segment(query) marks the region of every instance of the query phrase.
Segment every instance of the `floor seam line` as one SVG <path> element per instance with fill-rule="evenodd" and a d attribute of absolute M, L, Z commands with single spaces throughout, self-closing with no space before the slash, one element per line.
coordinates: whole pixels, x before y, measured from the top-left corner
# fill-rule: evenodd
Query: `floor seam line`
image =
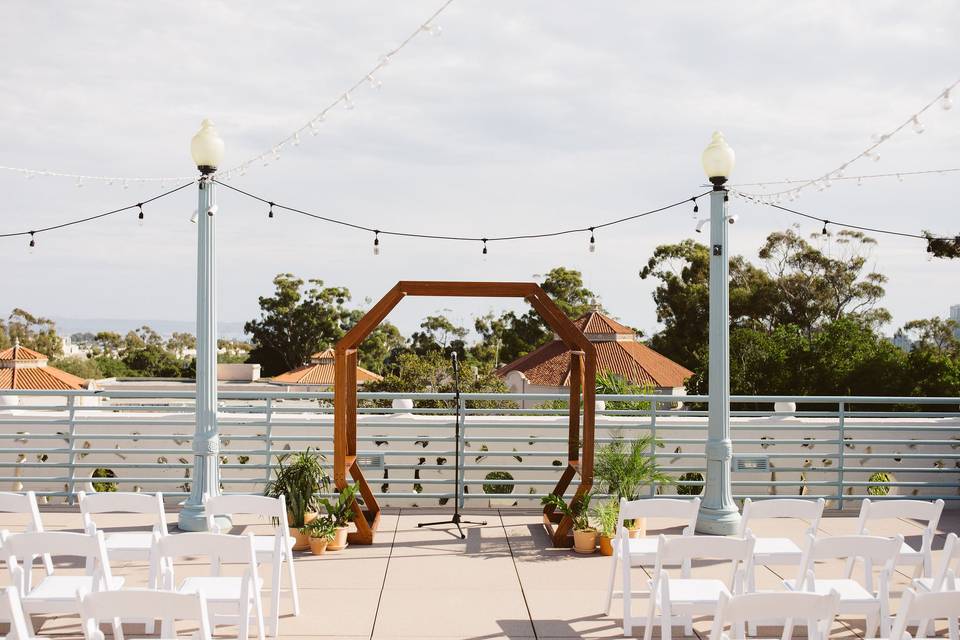
<path fill-rule="evenodd" d="M 512 548 L 502 515 L 502 511 L 498 508 L 497 513 L 505 538 L 514 568 L 518 583 L 531 626 L 531 630 L 535 639 L 539 639 L 536 627 L 522 581 L 517 564 L 517 561 Z"/>
<path fill-rule="evenodd" d="M 390 563 L 395 545 L 397 534 L 402 513 L 402 509 L 399 509 L 397 514 L 395 527 L 385 568 L 383 579 L 373 620 L 369 637 L 370 640 L 373 640 L 378 619 L 386 582 L 388 577 Z"/>

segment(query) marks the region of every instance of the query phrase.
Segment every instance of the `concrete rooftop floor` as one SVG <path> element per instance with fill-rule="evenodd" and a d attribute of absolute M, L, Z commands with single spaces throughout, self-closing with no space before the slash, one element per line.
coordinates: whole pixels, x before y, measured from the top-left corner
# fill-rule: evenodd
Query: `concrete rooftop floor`
<path fill-rule="evenodd" d="M 621 602 L 616 599 L 610 615 L 605 615 L 603 604 L 611 559 L 597 554 L 586 556 L 551 547 L 537 512 L 510 509 L 471 511 L 468 519 L 488 521 L 485 526 L 466 525 L 467 540 L 459 539 L 450 525 L 419 529 L 418 522 L 446 519 L 451 512 L 421 509 L 385 510 L 376 542 L 371 546 L 351 546 L 342 552 L 313 556 L 307 552 L 296 556 L 302 612 L 293 618 L 289 600 L 281 600 L 280 638 L 422 638 L 488 640 L 507 638 L 596 638 L 621 637 Z M 757 536 L 782 535 L 801 543 L 806 524 L 801 520 L 759 521 L 750 527 Z M 82 638 L 77 617 L 37 618 L 39 635 L 60 638 Z M 52 507 L 41 510 L 47 530 L 80 530 L 80 516 L 75 510 Z M 873 535 L 901 534 L 918 547 L 922 528 L 908 520 L 892 520 L 871 526 Z M 782 579 L 796 577 L 796 567 L 763 567 L 758 570 L 759 589 L 780 589 Z M 819 533 L 824 536 L 854 532 L 856 515 L 824 516 Z M 146 586 L 146 566 L 142 563 L 112 563 L 115 575 L 125 576 L 128 586 Z M 855 638 L 863 636 L 863 620 L 840 616 L 830 637 Z M 939 552 L 949 531 L 960 531 L 960 511 L 945 511 L 934 546 Z M 891 607 L 895 612 L 901 590 L 910 584 L 911 568 L 902 566 L 895 579 Z M 131 526 L 137 516 L 111 515 L 98 518 L 100 527 Z M 24 517 L 0 513 L 0 529 L 23 530 Z M 263 531 L 263 523 L 235 522 L 234 532 Z M 696 637 L 707 639 L 710 620 L 704 617 L 695 623 Z M 634 586 L 645 588 L 645 569 L 634 568 Z M 839 562 L 818 569 L 818 577 L 841 571 Z M 642 616 L 646 610 L 645 598 L 634 596 L 634 611 Z M 216 628 L 218 637 L 235 637 L 235 629 L 226 626 Z M 178 578 L 203 567 L 178 566 Z M 695 567 L 694 575 L 707 575 L 717 567 Z M 761 637 L 779 636 L 779 630 L 761 628 Z M 665 522 L 663 532 L 674 533 L 673 523 Z M 0 583 L 8 585 L 7 571 L 1 571 Z M 681 627 L 674 627 L 674 637 L 683 637 Z M 643 626 L 635 628 L 635 635 L 642 636 Z M 803 636 L 802 626 L 794 635 Z"/>

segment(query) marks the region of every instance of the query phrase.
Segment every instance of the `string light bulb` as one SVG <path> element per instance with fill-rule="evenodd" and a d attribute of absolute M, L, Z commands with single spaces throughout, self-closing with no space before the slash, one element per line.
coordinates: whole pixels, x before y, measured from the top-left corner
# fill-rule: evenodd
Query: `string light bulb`
<path fill-rule="evenodd" d="M 293 141 L 292 142 L 293 146 L 299 146 L 301 141 L 300 138 L 299 133 L 295 133 L 293 137 Z"/>
<path fill-rule="evenodd" d="M 138 203 L 137 206 L 139 208 L 138 219 L 138 225 L 142 227 L 144 224 L 144 213 L 142 207 L 142 203 Z"/>
<path fill-rule="evenodd" d="M 274 218 L 274 213 L 273 208 L 274 204 L 273 202 L 269 202 L 268 218 L 270 219 Z"/>
<path fill-rule="evenodd" d="M 369 85 L 374 89 L 380 89 L 382 86 L 382 82 L 371 74 L 368 74 L 366 79 Z"/>
<path fill-rule="evenodd" d="M 915 114 L 912 119 L 912 127 L 913 131 L 917 134 L 921 134 L 924 132 L 925 128 L 923 124 Z"/>
<path fill-rule="evenodd" d="M 821 233 L 821 235 L 828 235 L 828 232 L 827 225 L 829 222 L 828 220 L 824 220 L 823 223 L 823 227 Z"/>
<path fill-rule="evenodd" d="M 940 100 L 940 105 L 943 110 L 950 110 L 953 106 L 951 97 L 950 96 L 950 89 L 948 89 L 943 92 L 941 102 Z"/>
<path fill-rule="evenodd" d="M 379 230 L 374 230 L 375 236 L 373 244 L 373 256 L 379 256 L 380 254 Z"/>
<path fill-rule="evenodd" d="M 35 232 L 34 231 L 30 231 L 29 233 L 30 237 L 29 246 L 29 252 L 32 254 L 36 245 L 34 236 Z"/>
<path fill-rule="evenodd" d="M 349 93 L 345 93 L 342 98 L 344 105 L 344 110 L 352 110 L 356 107 Z"/>
<path fill-rule="evenodd" d="M 488 253 L 487 242 L 487 238 L 482 238 L 483 245 L 482 254 L 485 257 Z"/>
<path fill-rule="evenodd" d="M 596 244 L 594 232 L 594 227 L 590 227 L 589 229 L 591 233 L 589 243 L 589 253 L 596 253 Z"/>
<path fill-rule="evenodd" d="M 696 217 L 696 215 L 699 211 L 698 201 L 694 198 L 690 198 L 694 204 L 693 211 L 694 217 Z"/>

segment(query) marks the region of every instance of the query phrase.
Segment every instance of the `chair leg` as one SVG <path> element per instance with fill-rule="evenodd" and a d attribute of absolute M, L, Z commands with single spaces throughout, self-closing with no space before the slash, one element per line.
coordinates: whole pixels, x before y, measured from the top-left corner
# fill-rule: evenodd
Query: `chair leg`
<path fill-rule="evenodd" d="M 248 598 L 245 602 L 240 603 L 239 608 L 239 626 L 238 640 L 249 640 L 249 634 L 250 602 Z"/>
<path fill-rule="evenodd" d="M 612 567 L 609 580 L 608 589 L 605 606 L 605 613 L 609 615 L 612 604 L 612 598 L 614 589 L 618 558 L 619 553 L 615 552 L 612 557 Z M 626 598 L 626 594 L 624 594 L 624 598 Z"/>
<path fill-rule="evenodd" d="M 879 615 L 875 614 L 867 614 L 865 618 L 865 638 L 873 638 L 878 637 L 877 634 L 880 624 Z"/>
<path fill-rule="evenodd" d="M 276 561 L 271 564 L 272 571 L 270 600 L 271 598 L 270 615 L 270 622 L 268 626 L 272 637 L 278 637 L 279 611 L 280 604 L 281 574 L 282 569 L 281 562 Z"/>
<path fill-rule="evenodd" d="M 253 604 L 257 623 L 258 637 L 259 640 L 266 640 L 264 617 L 262 606 L 261 595 L 259 590 L 254 589 L 252 593 Z M 279 638 L 278 630 L 275 630 L 273 636 L 275 639 Z"/>
<path fill-rule="evenodd" d="M 672 634 L 672 629 L 673 617 L 671 608 L 669 603 L 661 602 L 660 615 L 661 640 L 671 640 Z M 652 628 L 648 623 L 647 628 Z"/>
<path fill-rule="evenodd" d="M 294 564 L 294 560 L 292 552 L 288 552 L 285 556 L 284 560 L 287 566 L 289 585 L 292 594 L 293 606 L 293 612 L 294 616 L 300 616 L 300 606 L 298 588 Z"/>
<path fill-rule="evenodd" d="M 750 572 L 748 576 L 748 593 L 756 593 L 756 566 Z M 755 637 L 758 633 L 758 624 L 754 621 L 750 621 L 748 624 L 748 634 Z"/>
<path fill-rule="evenodd" d="M 692 636 L 694 635 L 692 618 L 691 614 L 683 617 L 684 623 L 684 631 L 687 636 Z"/>
<path fill-rule="evenodd" d="M 157 567 L 151 553 L 151 558 L 149 562 L 148 577 L 148 587 L 154 590 L 158 588 L 157 579 Z M 153 635 L 155 631 L 155 619 L 152 618 L 146 621 L 144 630 L 146 635 Z"/>
<path fill-rule="evenodd" d="M 916 632 L 913 638 L 920 639 L 926 638 L 927 634 L 933 635 L 932 631 L 931 633 L 932 620 L 922 619 L 918 623 Z"/>

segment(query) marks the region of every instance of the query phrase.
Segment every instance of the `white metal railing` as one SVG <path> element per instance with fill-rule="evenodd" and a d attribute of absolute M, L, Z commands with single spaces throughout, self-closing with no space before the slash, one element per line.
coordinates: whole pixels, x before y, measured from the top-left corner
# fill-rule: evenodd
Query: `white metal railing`
<path fill-rule="evenodd" d="M 816 397 L 733 396 L 731 421 L 734 447 L 733 487 L 736 498 L 778 495 L 825 496 L 836 509 L 867 495 L 879 499 L 906 497 L 960 499 L 960 398 Z M 456 482 L 461 482 L 464 503 L 531 506 L 553 487 L 566 464 L 567 421 L 565 409 L 517 408 L 521 403 L 564 401 L 562 395 L 462 394 L 463 442 L 459 453 L 454 445 L 452 394 L 359 393 L 358 448 L 365 473 L 384 505 L 436 506 L 452 500 Z M 189 391 L 35 392 L 0 390 L 0 490 L 32 489 L 52 501 L 70 500 L 77 489 L 92 490 L 92 482 L 112 482 L 122 490 L 161 491 L 172 496 L 186 496 L 192 471 L 193 393 Z M 220 391 L 221 473 L 225 492 L 260 492 L 280 455 L 313 446 L 332 458 L 332 393 Z M 705 396 L 597 396 L 600 401 L 648 402 L 648 409 L 597 411 L 597 446 L 608 442 L 616 431 L 629 436 L 649 432 L 661 443 L 650 452 L 677 483 L 649 489 L 650 493 L 696 492 L 702 484 L 707 417 Z M 400 397 L 439 404 L 439 408 L 400 409 L 371 407 Z M 774 412 L 774 402 L 796 402 L 796 411 Z M 454 478 L 454 455 L 464 460 L 460 477 Z M 113 478 L 90 478 L 95 470 L 109 470 Z"/>

